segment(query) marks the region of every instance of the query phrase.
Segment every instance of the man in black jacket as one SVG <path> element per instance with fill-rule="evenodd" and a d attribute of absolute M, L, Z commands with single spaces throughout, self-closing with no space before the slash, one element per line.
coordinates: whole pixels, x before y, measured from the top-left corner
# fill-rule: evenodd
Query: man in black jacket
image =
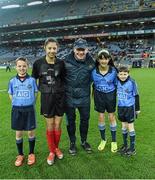
<path fill-rule="evenodd" d="M 94 67 L 95 63 L 92 57 L 89 55 L 87 41 L 83 39 L 79 39 L 75 41 L 73 49 L 73 51 L 64 59 L 66 72 L 65 79 L 66 103 L 66 109 L 67 129 L 70 140 L 70 145 L 69 152 L 71 155 L 75 155 L 77 151 L 76 148 L 76 138 L 75 133 L 76 129 L 76 125 L 75 121 L 76 117 L 76 109 L 78 109 L 80 116 L 80 127 L 81 144 L 84 149 L 85 150 L 89 153 L 91 152 L 91 148 L 88 142 L 87 141 L 87 136 L 89 123 L 90 111 L 90 93 L 91 77 L 91 73 Z"/>

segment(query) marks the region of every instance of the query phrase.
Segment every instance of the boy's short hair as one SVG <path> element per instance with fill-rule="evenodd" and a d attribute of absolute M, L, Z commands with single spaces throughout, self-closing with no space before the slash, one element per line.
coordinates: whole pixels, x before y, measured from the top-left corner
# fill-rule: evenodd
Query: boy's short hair
<path fill-rule="evenodd" d="M 27 63 L 28 66 L 29 64 L 29 63 L 27 59 L 28 58 L 21 57 L 19 57 L 15 60 L 16 66 L 18 61 L 23 61 Z"/>
<path fill-rule="evenodd" d="M 118 68 L 118 72 L 125 72 L 129 73 L 129 68 L 126 66 L 122 66 Z"/>

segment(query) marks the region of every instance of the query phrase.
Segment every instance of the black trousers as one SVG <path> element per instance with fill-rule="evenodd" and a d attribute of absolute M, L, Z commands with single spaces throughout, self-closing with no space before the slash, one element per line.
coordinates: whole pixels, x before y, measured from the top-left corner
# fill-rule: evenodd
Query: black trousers
<path fill-rule="evenodd" d="M 80 124 L 79 128 L 80 130 L 81 142 L 83 142 L 87 140 L 88 129 L 89 125 L 90 111 L 90 105 L 82 107 L 80 107 L 74 108 L 76 107 L 66 107 L 66 114 L 67 128 L 68 134 L 71 142 L 75 143 L 76 139 L 76 134 L 75 136 L 76 130 L 76 121 L 75 123 L 76 117 L 76 109 L 78 109 L 80 116 Z"/>

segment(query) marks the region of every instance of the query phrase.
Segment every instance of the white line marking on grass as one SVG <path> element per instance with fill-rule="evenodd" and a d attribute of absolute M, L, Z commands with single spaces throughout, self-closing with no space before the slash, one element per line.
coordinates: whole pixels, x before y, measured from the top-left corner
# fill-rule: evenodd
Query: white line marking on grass
<path fill-rule="evenodd" d="M 0 92 L 6 92 L 8 90 L 6 89 L 0 89 Z"/>

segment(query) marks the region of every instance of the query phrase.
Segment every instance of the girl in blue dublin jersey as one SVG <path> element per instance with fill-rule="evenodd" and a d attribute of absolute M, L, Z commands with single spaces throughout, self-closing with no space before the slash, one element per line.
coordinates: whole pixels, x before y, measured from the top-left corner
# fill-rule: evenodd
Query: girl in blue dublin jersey
<path fill-rule="evenodd" d="M 116 125 L 117 127 L 114 111 L 115 113 L 116 105 L 116 85 L 117 71 L 115 67 L 111 57 L 109 51 L 102 49 L 98 54 L 96 64 L 96 68 L 93 70 L 92 75 L 93 84 L 94 90 L 94 98 L 95 110 L 100 113 L 99 114 L 98 121 L 98 126 L 101 136 L 101 141 L 98 147 L 99 152 L 100 151 L 104 150 L 106 144 L 105 129 L 106 131 L 105 120 L 105 111 L 109 112 L 108 113 L 109 118 L 110 122 L 110 127 L 112 139 L 111 146 L 111 152 L 115 153 L 116 151 L 117 153 L 116 131 Z"/>
<path fill-rule="evenodd" d="M 140 113 L 139 95 L 138 92 L 136 83 L 129 75 L 129 70 L 127 67 L 123 66 L 118 69 L 118 76 L 117 89 L 118 109 L 118 118 L 122 123 L 122 131 L 123 141 L 123 145 L 120 149 L 119 152 L 128 156 L 134 155 L 136 154 L 135 145 L 135 137 L 134 120 L 136 117 L 136 115 Z M 130 144 L 129 149 L 127 143 L 127 142 L 128 130 L 129 132 L 130 140 Z"/>
<path fill-rule="evenodd" d="M 34 105 L 35 105 L 36 97 L 38 91 L 35 79 L 30 76 L 27 74 L 28 66 L 28 62 L 26 58 L 21 57 L 16 60 L 16 67 L 17 75 L 10 80 L 8 90 L 9 96 L 11 100 L 12 104 L 11 121 L 11 128 L 16 131 L 16 144 L 18 152 L 18 155 L 15 162 L 15 166 L 19 167 L 23 164 L 24 160 L 23 145 L 23 135 L 24 131 L 27 131 L 28 133 L 29 149 L 29 153 L 27 163 L 28 165 L 32 165 L 36 162 L 35 157 L 34 151 L 35 143 L 35 133 L 34 131 L 36 127 L 36 121 Z"/>

